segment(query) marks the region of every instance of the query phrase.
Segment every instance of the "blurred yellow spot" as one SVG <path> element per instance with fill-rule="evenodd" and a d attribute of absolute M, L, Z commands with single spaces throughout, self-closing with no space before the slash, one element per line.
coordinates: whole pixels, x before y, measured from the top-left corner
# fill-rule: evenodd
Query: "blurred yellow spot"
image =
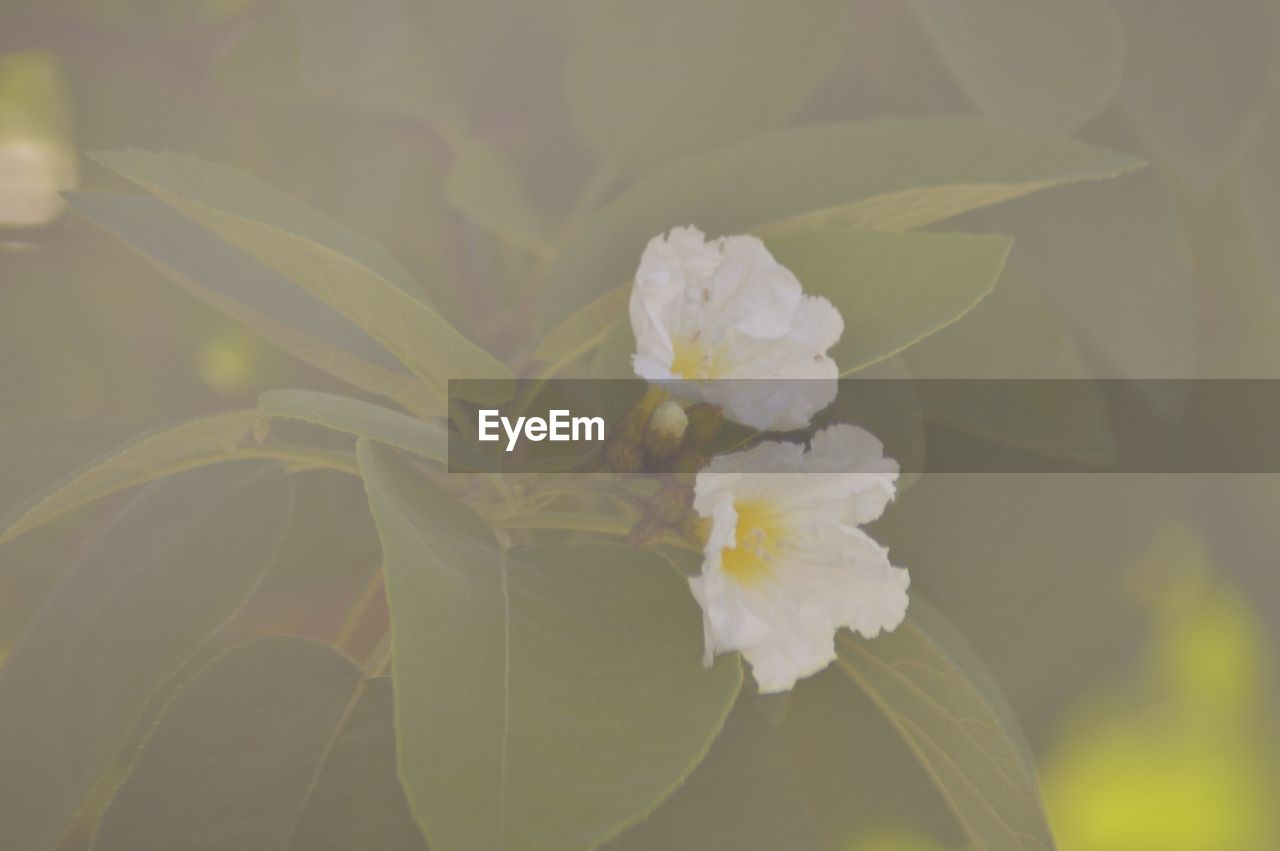
<path fill-rule="evenodd" d="M 1062 851 L 1129 851 L 1149 848 L 1164 851 L 1245 851 L 1275 847 L 1267 769 L 1245 737 L 1236 735 L 1223 725 L 1215 729 L 1189 727 L 1175 718 L 1159 719 L 1141 712 L 1086 728 L 1063 744 L 1061 755 L 1047 763 L 1045 787 Z"/>
<path fill-rule="evenodd" d="M 58 217 L 66 206 L 59 192 L 73 187 L 75 182 L 74 161 L 48 143 L 33 139 L 12 139 L 0 141 L 0 227 L 34 227 L 46 224 Z"/>
<path fill-rule="evenodd" d="M 1278 778 L 1276 756 L 1280 747 L 1267 699 L 1266 638 L 1249 603 L 1210 571 L 1203 542 L 1184 528 L 1168 529 L 1133 572 L 1133 587 L 1152 614 L 1153 632 L 1143 668 L 1132 685 L 1080 710 L 1058 748 L 1043 764 L 1044 786 L 1062 851 L 1208 851 L 1261 851 L 1280 847 L 1280 829 L 1274 804 Z"/>
<path fill-rule="evenodd" d="M 78 167 L 71 131 L 69 96 L 59 63 L 53 54 L 41 51 L 0 54 L 0 228 L 31 228 L 49 224 L 66 208 L 60 192 L 76 188 Z"/>
<path fill-rule="evenodd" d="M 245 342 L 238 340 L 217 340 L 206 346 L 199 354 L 198 372 L 202 380 L 213 389 L 225 395 L 237 395 L 248 389 L 253 375 L 253 358 L 249 347 Z"/>

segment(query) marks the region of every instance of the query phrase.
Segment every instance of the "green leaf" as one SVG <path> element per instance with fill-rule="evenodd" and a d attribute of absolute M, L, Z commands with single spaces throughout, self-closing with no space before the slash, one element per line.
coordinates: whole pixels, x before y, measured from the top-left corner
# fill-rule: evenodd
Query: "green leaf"
<path fill-rule="evenodd" d="M 978 851 L 1023 851 L 1055 848 L 1040 796 L 1033 757 L 1020 728 L 990 674 L 964 639 L 931 607 L 914 594 L 906 621 L 896 630 L 870 641 L 843 632 L 837 639 L 838 665 L 868 694 L 895 727 L 931 777 Z"/>
<path fill-rule="evenodd" d="M 623 286 L 606 293 L 576 311 L 544 336 L 534 352 L 534 357 L 555 367 L 568 363 L 599 347 L 607 339 L 614 322 L 626 315 L 631 290 L 630 286 Z"/>
<path fill-rule="evenodd" d="M 424 422 L 380 406 L 343 396 L 299 389 L 265 392 L 258 400 L 260 414 L 258 428 L 260 434 L 272 418 L 280 417 L 303 421 L 360 437 L 368 438 L 446 463 L 448 459 L 448 432 L 440 426 Z"/>
<path fill-rule="evenodd" d="M 780 233 L 766 239 L 770 252 L 802 282 L 807 294 L 826 296 L 845 318 L 844 334 L 830 353 L 845 375 L 891 356 L 960 318 L 991 291 L 1000 275 L 1011 244 L 1010 238 L 991 235 L 869 233 L 817 226 Z"/>
<path fill-rule="evenodd" d="M 533 207 L 526 196 L 523 178 L 508 156 L 497 146 L 485 140 L 473 139 L 457 148 L 445 180 L 446 197 L 452 207 L 484 228 L 539 255 L 545 255 L 549 250 L 549 236 L 541 215 Z"/>
<path fill-rule="evenodd" d="M 21 420 L 0 425 L 0 467 L 5 473 L 0 479 L 0 532 L 6 528 L 10 519 L 36 494 L 138 433 L 136 424 L 99 419 L 49 418 Z"/>
<path fill-rule="evenodd" d="M 227 465 L 191 473 L 162 483 L 142 493 L 102 535 L 42 609 L 0 674 L 0 825 L 0 845 L 8 848 L 51 849 L 75 816 L 95 782 L 120 751 L 152 695 L 236 609 L 258 584 L 279 551 L 292 502 L 290 481 L 282 472 Z"/>
<path fill-rule="evenodd" d="M 706 759 L 677 792 L 645 820 L 609 845 L 617 851 L 704 851 L 708 849 L 732 849 L 736 851 L 816 851 L 825 848 L 796 773 L 777 732 L 765 720 L 755 701 L 739 700 Z"/>
<path fill-rule="evenodd" d="M 1115 451 L 1106 399 L 1100 387 L 1081 381 L 1097 377 L 1088 362 L 1066 315 L 1023 275 L 1007 270 L 994 293 L 956 324 L 929 338 L 903 355 L 912 377 L 925 380 L 916 383 L 928 416 L 978 436 L 1059 458 L 1097 463 L 1111 461 Z M 1000 379 L 1076 379 L 1073 389 L 1079 402 L 1066 410 L 1063 405 L 1040 406 L 1016 385 Z M 926 379 L 988 379 L 957 384 L 952 393 L 950 383 Z"/>
<path fill-rule="evenodd" d="M 1280 71 L 1275 46 L 1280 27 L 1280 11 L 1271 3 L 1236 3 L 1229 14 L 1222 14 L 1222 7 L 1193 0 L 1168 0 L 1159 4 L 1117 3 L 1114 8 L 1125 23 L 1129 47 L 1126 74 L 1117 99 L 1132 128 L 1152 153 L 1152 158 L 1168 163 L 1200 190 L 1210 189 L 1230 163 L 1236 162 L 1251 136 L 1257 136 L 1268 98 L 1274 92 Z"/>
<path fill-rule="evenodd" d="M 93 154 L 95 160 L 163 200 L 175 196 L 193 206 L 203 206 L 237 219 L 267 226 L 321 246 L 349 258 L 404 292 L 417 295 L 420 291 L 411 273 L 387 248 L 357 232 L 338 224 L 300 201 L 240 169 L 186 155 L 129 150 Z"/>
<path fill-rule="evenodd" d="M 304 638 L 277 636 L 239 644 L 226 651 L 176 692 L 151 732 L 131 770 L 105 812 L 93 846 L 96 851 L 255 849 L 425 851 L 426 845 L 413 822 L 397 779 L 391 682 L 386 678 L 366 679 L 358 667 L 331 646 Z"/>
<path fill-rule="evenodd" d="M 883 442 L 885 454 L 898 462 L 902 471 L 898 484 L 899 491 L 904 491 L 913 486 L 922 474 L 927 453 L 922 402 L 902 357 L 896 356 L 878 362 L 861 370 L 840 383 L 838 395 L 831 405 L 815 415 L 813 425 L 816 430 L 837 423 L 854 423 L 867 430 Z"/>
<path fill-rule="evenodd" d="M 839 60 L 849 12 L 844 4 L 831 0 L 786 7 L 764 0 L 718 0 L 693 4 L 672 0 L 661 0 L 638 7 L 623 0 L 600 0 L 581 6 L 566 69 L 569 106 L 583 136 L 600 157 L 620 170 L 634 172 L 676 155 L 723 144 L 781 124 L 799 107 Z"/>
<path fill-rule="evenodd" d="M 964 322 L 953 325 L 913 347 L 903 355 L 912 377 L 925 379 L 978 378 L 988 379 L 1083 379 L 1095 376 L 1068 319 L 1052 300 L 1023 274 L 1006 268 L 992 294 L 965 316 Z"/>
<path fill-rule="evenodd" d="M 403 371 L 388 351 L 339 312 L 240 250 L 223 241 L 186 216 L 152 197 L 122 194 L 76 192 L 67 198 L 77 212 L 125 243 L 191 293 L 254 330 L 289 353 L 350 384 L 398 402 L 411 411 L 423 412 L 439 407 L 439 395 Z"/>
<path fill-rule="evenodd" d="M 256 416 L 255 411 L 236 411 L 188 421 L 146 432 L 52 481 L 31 482 L 45 487 L 30 494 L 11 511 L 0 517 L 0 544 L 38 526 L 103 497 L 142 483 L 190 469 L 251 454 L 237 450 L 238 443 L 251 433 Z"/>
<path fill-rule="evenodd" d="M 1174 198 L 1156 172 L 1146 171 L 1096 186 L 1067 187 L 1047 196 L 1026 199 L 980 216 L 987 226 L 1014 236 L 1016 247 L 1009 261 L 1009 271 L 1022 275 L 1042 290 L 1070 317 L 1082 340 L 1100 353 L 1111 370 L 1106 377 L 1137 378 L 1184 377 L 1198 375 L 1201 344 L 1201 321 L 1195 281 Z"/>
<path fill-rule="evenodd" d="M 133 151 L 97 154 L 98 161 L 127 178 L 333 307 L 378 341 L 414 373 L 442 392 L 449 378 L 509 378 L 511 373 L 501 363 L 469 340 L 431 308 L 396 282 L 398 272 L 365 244 L 344 238 L 345 234 L 304 215 L 299 205 L 238 169 L 185 156 Z"/>
<path fill-rule="evenodd" d="M 961 4 L 944 0 L 913 0 L 910 6 L 964 90 L 985 115 L 1017 126 L 1066 133 L 1080 128 L 1105 108 L 1120 85 L 1124 64 L 1125 34 L 1115 13 L 1105 0 L 1076 0 L 1067 4 L 1050 0 L 970 0 Z"/>
<path fill-rule="evenodd" d="M 644 178 L 606 205 L 568 246 L 551 270 L 547 293 L 539 309 L 543 327 L 550 327 L 590 300 L 630 280 L 647 241 L 677 225 L 694 224 L 712 236 L 743 233 L 786 220 L 884 230 L 908 229 L 1058 184 L 1117 175 L 1138 166 L 1139 160 L 1058 137 L 1023 132 L 972 119 L 931 118 L 870 121 L 776 131 L 724 149 L 678 161 Z"/>
<path fill-rule="evenodd" d="M 637 349 L 633 331 L 627 317 L 621 316 L 602 329 L 603 339 L 596 349 L 591 360 L 589 377 L 593 379 L 614 379 L 635 378 L 631 358 Z"/>
<path fill-rule="evenodd" d="M 741 682 L 740 664 L 725 656 L 710 670 L 703 669 L 700 616 L 685 581 L 659 556 L 622 546 L 590 545 L 504 548 L 481 517 L 371 444 L 362 442 L 358 453 L 383 544 L 392 627 L 400 774 L 414 813 L 433 847 L 445 849 L 589 848 L 611 837 L 652 809 L 702 760 L 728 713 Z"/>

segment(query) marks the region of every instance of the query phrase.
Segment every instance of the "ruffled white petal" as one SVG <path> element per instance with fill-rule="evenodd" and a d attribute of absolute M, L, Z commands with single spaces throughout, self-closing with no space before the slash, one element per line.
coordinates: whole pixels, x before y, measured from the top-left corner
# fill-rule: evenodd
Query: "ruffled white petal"
<path fill-rule="evenodd" d="M 694 509 L 708 522 L 702 574 L 690 581 L 693 592 L 703 610 L 707 661 L 718 653 L 740 651 L 750 665 L 762 693 L 790 689 L 795 681 L 825 668 L 834 658 L 834 633 L 847 627 L 869 638 L 899 626 L 907 610 L 908 571 L 891 565 L 887 551 L 857 526 L 879 514 L 894 494 L 897 467 L 874 437 L 853 426 L 837 426 L 818 432 L 808 450 L 796 443 L 764 442 L 746 451 L 716 458 L 696 479 Z M 761 560 L 744 559 L 738 548 L 754 546 Z M 744 574 L 744 562 L 753 568 Z"/>
<path fill-rule="evenodd" d="M 685 395 L 719 404 L 731 419 L 761 430 L 792 430 L 807 427 L 813 415 L 835 399 L 838 367 L 826 353 L 843 333 L 843 321 L 838 311 L 824 298 L 804 295 L 799 280 L 773 258 L 761 240 L 751 236 L 730 236 L 708 242 L 700 231 L 692 227 L 675 229 L 650 241 L 639 263 L 628 309 L 637 346 L 632 363 L 637 376 L 653 381 L 688 378 Z"/>

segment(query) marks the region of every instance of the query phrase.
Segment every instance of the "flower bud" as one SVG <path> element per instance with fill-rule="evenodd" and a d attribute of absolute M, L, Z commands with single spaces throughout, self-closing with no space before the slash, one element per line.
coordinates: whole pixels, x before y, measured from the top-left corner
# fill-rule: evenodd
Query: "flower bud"
<path fill-rule="evenodd" d="M 638 473 L 644 470 L 644 458 L 640 445 L 619 435 L 619 438 L 608 443 L 604 450 L 604 460 L 610 470 L 616 473 Z"/>
<path fill-rule="evenodd" d="M 648 458 L 657 463 L 662 463 L 674 456 L 682 446 L 689 423 L 688 417 L 680 403 L 668 399 L 656 407 L 650 415 L 644 432 L 643 445 Z"/>
<path fill-rule="evenodd" d="M 661 522 L 651 517 L 645 517 L 636 523 L 629 534 L 629 544 L 636 549 L 644 549 L 658 542 L 664 533 L 666 527 Z"/>
<path fill-rule="evenodd" d="M 694 496 L 693 488 L 681 485 L 669 484 L 661 488 L 650 501 L 649 508 L 649 516 L 667 525 L 675 525 L 680 523 L 688 517 L 692 508 Z"/>

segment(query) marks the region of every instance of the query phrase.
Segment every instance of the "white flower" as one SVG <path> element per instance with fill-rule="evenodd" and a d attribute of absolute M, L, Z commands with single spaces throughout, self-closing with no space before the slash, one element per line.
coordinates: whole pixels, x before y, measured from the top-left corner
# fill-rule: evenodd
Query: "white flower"
<path fill-rule="evenodd" d="M 878 517 L 895 494 L 898 464 L 884 457 L 882 444 L 865 430 L 840 424 L 814 434 L 809 450 L 796 443 L 764 442 L 746 451 L 718 457 L 696 478 L 694 507 L 707 528 L 701 576 L 689 580 L 703 613 L 707 665 L 717 653 L 740 651 L 750 664 L 761 692 L 786 691 L 799 679 L 822 670 L 835 658 L 834 634 L 845 626 L 869 638 L 898 627 L 906 614 L 909 577 L 906 569 L 891 566 L 887 551 L 858 527 Z"/>
<path fill-rule="evenodd" d="M 689 383 L 697 384 L 691 394 L 722 407 L 730 419 L 761 430 L 787 430 L 807 427 L 812 416 L 835 399 L 838 367 L 826 353 L 844 332 L 842 316 L 824 297 L 806 296 L 794 275 L 774 259 L 759 238 L 743 235 L 707 241 L 699 230 L 687 226 L 651 240 L 644 251 L 634 281 L 629 310 L 637 347 L 632 364 L 638 376 L 657 382 L 678 382 L 675 392 L 690 392 Z M 713 379 L 790 379 L 774 381 L 717 381 Z"/>

